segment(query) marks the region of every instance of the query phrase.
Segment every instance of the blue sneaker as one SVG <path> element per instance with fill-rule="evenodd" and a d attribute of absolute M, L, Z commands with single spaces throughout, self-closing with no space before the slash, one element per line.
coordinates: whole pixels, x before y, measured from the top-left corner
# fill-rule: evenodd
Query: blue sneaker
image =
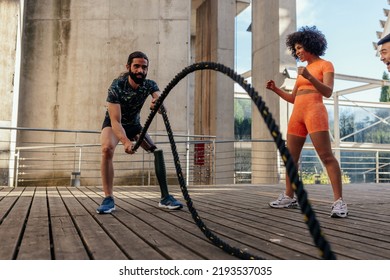
<path fill-rule="evenodd" d="M 98 214 L 106 214 L 110 213 L 115 210 L 115 205 L 113 197 L 109 196 L 104 198 L 100 206 L 96 210 Z"/>
<path fill-rule="evenodd" d="M 160 200 L 159 205 L 160 208 L 165 208 L 171 210 L 179 209 L 183 208 L 183 204 L 177 200 L 171 195 L 169 195 L 164 198 Z"/>

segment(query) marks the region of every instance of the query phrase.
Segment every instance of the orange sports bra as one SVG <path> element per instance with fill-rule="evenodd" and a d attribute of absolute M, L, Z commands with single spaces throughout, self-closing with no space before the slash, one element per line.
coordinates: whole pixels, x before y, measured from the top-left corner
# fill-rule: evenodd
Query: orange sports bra
<path fill-rule="evenodd" d="M 328 61 L 321 59 L 318 60 L 306 66 L 307 70 L 316 78 L 320 81 L 323 82 L 323 77 L 324 73 L 330 72 L 334 73 L 334 68 L 332 63 Z M 298 77 L 296 81 L 296 85 L 297 91 L 307 89 L 317 91 L 316 89 L 309 80 L 305 79 L 302 75 L 298 75 Z"/>

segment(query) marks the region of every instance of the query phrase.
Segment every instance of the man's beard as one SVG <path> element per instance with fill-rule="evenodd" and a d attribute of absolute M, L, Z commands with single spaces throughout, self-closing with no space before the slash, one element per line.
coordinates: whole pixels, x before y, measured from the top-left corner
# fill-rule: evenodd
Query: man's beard
<path fill-rule="evenodd" d="M 130 71 L 129 70 L 129 74 L 131 78 L 135 83 L 139 85 L 142 84 L 146 77 L 146 75 L 142 73 L 139 73 L 137 74 Z M 139 75 L 143 77 L 138 77 L 136 76 L 140 76 Z"/>

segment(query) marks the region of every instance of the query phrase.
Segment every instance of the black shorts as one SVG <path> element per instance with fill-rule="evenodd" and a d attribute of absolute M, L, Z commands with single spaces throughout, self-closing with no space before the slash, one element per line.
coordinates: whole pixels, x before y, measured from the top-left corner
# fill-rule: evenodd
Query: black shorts
<path fill-rule="evenodd" d="M 140 125 L 122 125 L 125 131 L 126 135 L 129 139 L 133 141 L 135 136 L 141 133 L 142 129 L 142 126 Z M 111 122 L 109 117 L 105 117 L 105 118 L 102 125 L 102 129 L 106 127 L 111 127 Z"/>

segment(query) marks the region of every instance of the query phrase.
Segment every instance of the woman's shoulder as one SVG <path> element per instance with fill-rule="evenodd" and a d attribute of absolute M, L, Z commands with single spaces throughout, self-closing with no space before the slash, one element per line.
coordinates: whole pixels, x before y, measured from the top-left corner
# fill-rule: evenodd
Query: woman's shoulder
<path fill-rule="evenodd" d="M 332 62 L 328 60 L 322 59 L 320 59 L 321 67 L 323 69 L 331 71 L 334 71 L 334 66 Z"/>
<path fill-rule="evenodd" d="M 319 61 L 322 65 L 333 65 L 333 63 L 329 60 L 325 60 L 327 59 L 320 58 Z"/>

